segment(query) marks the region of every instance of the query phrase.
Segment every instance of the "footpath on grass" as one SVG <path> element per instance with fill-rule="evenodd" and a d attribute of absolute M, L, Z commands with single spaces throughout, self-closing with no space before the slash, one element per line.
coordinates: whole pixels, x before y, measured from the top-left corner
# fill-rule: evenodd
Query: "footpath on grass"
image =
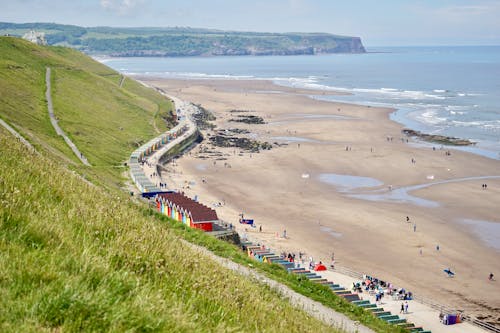
<path fill-rule="evenodd" d="M 48 106 L 48 109 L 50 120 L 57 134 L 61 136 L 77 157 L 83 164 L 87 166 L 92 166 L 88 161 L 78 149 L 76 145 L 72 142 L 66 134 L 60 127 L 58 123 L 57 119 L 54 113 L 52 100 L 51 95 L 51 70 L 48 66 L 46 69 L 46 98 Z"/>
<path fill-rule="evenodd" d="M 22 143 L 31 150 L 35 152 L 36 151 L 34 147 L 22 136 L 13 128 L 4 121 L 1 118 L 0 120 L 0 125 L 1 125 L 5 128 L 13 135 Z"/>

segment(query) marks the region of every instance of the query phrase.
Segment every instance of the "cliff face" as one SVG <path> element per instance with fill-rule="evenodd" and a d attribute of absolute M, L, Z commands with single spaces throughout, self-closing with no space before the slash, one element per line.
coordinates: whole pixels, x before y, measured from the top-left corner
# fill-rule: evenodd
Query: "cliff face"
<path fill-rule="evenodd" d="M 227 56 L 250 55 L 308 55 L 332 53 L 365 53 L 365 49 L 359 37 L 347 37 L 324 34 L 309 35 L 305 34 L 275 34 L 251 36 L 235 33 L 229 36 L 200 35 L 192 36 L 154 36 L 146 38 L 93 40 L 89 40 L 84 44 L 87 52 L 106 53 L 113 56 L 217 56 L 222 55 Z"/>
<path fill-rule="evenodd" d="M 330 49 L 325 49 L 319 48 L 315 49 L 315 54 L 326 53 L 365 53 L 366 51 L 362 43 L 361 38 L 357 37 L 352 37 L 350 38 L 345 38 L 337 41 L 337 47 Z"/>
<path fill-rule="evenodd" d="M 45 29 L 48 43 L 52 45 L 64 45 L 74 47 L 88 53 L 116 56 L 188 56 L 284 55 L 308 55 L 330 53 L 365 53 L 360 37 L 341 36 L 324 33 L 266 33 L 223 31 L 218 30 L 183 28 L 117 28 L 105 27 L 87 28 L 54 24 L 40 23 L 15 24 L 11 23 L 0 23 L 0 34 L 3 30 L 14 31 L 28 28 L 35 29 Z"/>

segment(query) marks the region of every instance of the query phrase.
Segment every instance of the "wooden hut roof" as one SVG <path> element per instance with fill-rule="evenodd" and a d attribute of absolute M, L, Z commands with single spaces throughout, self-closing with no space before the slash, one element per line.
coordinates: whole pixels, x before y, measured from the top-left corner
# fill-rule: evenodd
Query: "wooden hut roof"
<path fill-rule="evenodd" d="M 159 198 L 162 198 L 171 202 L 182 208 L 190 213 L 192 218 L 193 223 L 209 221 L 214 221 L 218 220 L 218 217 L 216 211 L 206 206 L 191 199 L 180 193 L 172 192 L 168 193 L 163 193 L 158 195 Z"/>

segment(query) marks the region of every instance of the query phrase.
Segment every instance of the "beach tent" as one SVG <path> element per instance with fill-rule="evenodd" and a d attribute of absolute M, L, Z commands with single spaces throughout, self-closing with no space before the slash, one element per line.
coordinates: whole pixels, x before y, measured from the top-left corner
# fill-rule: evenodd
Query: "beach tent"
<path fill-rule="evenodd" d="M 252 225 L 254 224 L 254 220 L 252 219 L 240 219 L 240 224 L 245 224 Z"/>
<path fill-rule="evenodd" d="M 325 271 L 327 270 L 326 266 L 321 263 L 317 264 L 316 264 L 314 268 L 314 271 Z"/>

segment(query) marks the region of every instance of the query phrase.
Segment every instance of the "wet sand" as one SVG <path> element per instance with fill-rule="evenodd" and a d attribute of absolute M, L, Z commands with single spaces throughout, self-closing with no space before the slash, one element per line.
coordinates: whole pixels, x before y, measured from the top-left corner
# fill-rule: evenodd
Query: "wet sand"
<path fill-rule="evenodd" d="M 386 193 L 421 184 L 472 177 L 500 175 L 500 161 L 454 150 L 448 155 L 437 144 L 435 149 L 413 145 L 402 137 L 400 125 L 389 120 L 390 109 L 327 102 L 311 99 L 307 95 L 325 93 L 276 86 L 266 81 L 220 80 L 171 80 L 138 78 L 175 96 L 201 105 L 215 113 L 217 129 L 247 129 L 250 134 L 241 135 L 261 141 L 287 143 L 259 153 L 242 152 L 236 148 L 214 148 L 206 140 L 173 164 L 168 164 L 165 179 L 171 188 L 178 189 L 208 205 L 221 203 L 221 207 L 216 207 L 219 217 L 253 238 L 278 251 L 302 252 L 318 261 L 329 262 L 331 253 L 335 253 L 336 264 L 375 276 L 452 308 L 464 310 L 471 314 L 486 314 L 492 322 L 500 320 L 500 281 L 487 281 L 490 271 L 500 278 L 500 250 L 492 246 L 500 240 L 495 233 L 500 222 L 500 178 L 473 179 L 421 187 L 406 194 L 425 200 L 423 205 L 411 201 L 397 202 L 380 199 L 373 201 L 356 198 L 357 194 L 369 194 L 376 190 Z M 252 111 L 246 114 L 262 116 L 267 124 L 246 124 L 227 121 L 235 116 L 232 109 Z M 236 222 L 241 212 L 256 222 L 257 228 L 246 228 Z M 325 174 L 332 174 L 346 182 L 342 186 L 325 182 Z M 341 176 L 372 177 L 372 183 L 357 183 L 360 179 Z M 449 267 L 457 274 L 449 279 L 442 270 Z M 482 227 L 470 220 L 492 223 Z M 205 132 L 205 139 L 215 133 Z M 425 201 L 435 202 L 435 205 L 425 205 Z M 487 190 L 482 188 L 483 182 L 488 184 Z M 211 152 L 199 152 L 207 147 Z M 281 237 L 285 229 L 288 238 Z"/>

